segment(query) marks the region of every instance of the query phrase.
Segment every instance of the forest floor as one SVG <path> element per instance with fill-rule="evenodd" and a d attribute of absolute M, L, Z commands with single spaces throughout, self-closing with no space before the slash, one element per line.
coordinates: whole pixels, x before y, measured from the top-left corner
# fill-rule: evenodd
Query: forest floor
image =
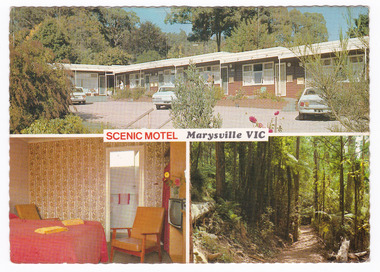
<path fill-rule="evenodd" d="M 310 225 L 300 226 L 300 233 L 299 240 L 288 246 L 283 249 L 281 253 L 274 257 L 272 261 L 280 263 L 316 263 L 327 262 L 324 256 L 324 251 L 323 246 L 319 240 L 317 235 L 314 230 Z"/>

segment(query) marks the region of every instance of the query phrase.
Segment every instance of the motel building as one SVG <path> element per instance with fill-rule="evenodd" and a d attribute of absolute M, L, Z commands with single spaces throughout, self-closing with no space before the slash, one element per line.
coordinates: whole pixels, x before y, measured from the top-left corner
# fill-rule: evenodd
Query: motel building
<path fill-rule="evenodd" d="M 159 86 L 174 84 L 176 78 L 184 76 L 184 72 L 191 64 L 195 64 L 204 80 L 212 78 L 215 86 L 221 87 L 226 95 L 235 95 L 238 90 L 242 90 L 245 95 L 252 95 L 258 92 L 268 92 L 278 96 L 294 98 L 306 87 L 310 81 L 307 71 L 302 65 L 298 57 L 314 54 L 320 54 L 327 69 L 332 66 L 335 53 L 342 50 L 340 41 L 327 42 L 314 44 L 310 47 L 301 46 L 290 49 L 283 47 L 277 47 L 236 53 L 220 52 L 206 54 L 180 58 L 175 58 L 123 66 L 119 65 L 106 66 L 100 65 L 72 64 L 63 64 L 64 68 L 72 72 L 71 79 L 75 86 L 81 87 L 87 92 L 91 92 L 95 95 L 105 96 L 110 94 L 109 90 L 117 88 L 128 88 L 132 90 L 136 88 L 145 88 L 147 92 L 153 93 L 158 90 Z M 348 40 L 347 46 L 349 63 L 355 71 L 362 71 L 366 65 L 368 50 L 361 39 L 355 38 Z M 368 37 L 364 37 L 365 43 L 368 43 Z"/>

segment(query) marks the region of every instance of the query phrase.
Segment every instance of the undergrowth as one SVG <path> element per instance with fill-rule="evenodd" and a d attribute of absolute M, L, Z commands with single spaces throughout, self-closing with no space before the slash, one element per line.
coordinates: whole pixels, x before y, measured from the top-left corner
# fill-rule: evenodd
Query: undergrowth
<path fill-rule="evenodd" d="M 209 213 L 203 220 L 199 220 L 195 223 L 193 235 L 194 241 L 194 245 L 201 248 L 205 256 L 216 256 L 216 258 L 207 262 L 230 263 L 244 263 L 265 262 L 275 255 L 284 244 L 281 239 L 274 235 L 273 227 L 269 222 L 270 211 L 258 223 L 261 227 L 250 227 L 243 219 L 239 205 L 235 203 L 221 200 L 215 207 L 214 211 Z"/>

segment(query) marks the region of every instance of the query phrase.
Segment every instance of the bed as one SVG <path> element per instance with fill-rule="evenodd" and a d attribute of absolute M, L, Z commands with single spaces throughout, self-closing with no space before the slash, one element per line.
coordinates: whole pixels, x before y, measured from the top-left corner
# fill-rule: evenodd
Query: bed
<path fill-rule="evenodd" d="M 84 224 L 70 226 L 66 226 L 67 231 L 47 234 L 40 234 L 35 232 L 36 229 L 55 226 L 60 226 L 65 227 L 60 220 L 27 220 L 16 218 L 10 219 L 10 252 L 11 261 L 15 263 L 104 263 L 108 262 L 108 258 L 107 245 L 103 227 L 98 221 L 84 221 Z"/>

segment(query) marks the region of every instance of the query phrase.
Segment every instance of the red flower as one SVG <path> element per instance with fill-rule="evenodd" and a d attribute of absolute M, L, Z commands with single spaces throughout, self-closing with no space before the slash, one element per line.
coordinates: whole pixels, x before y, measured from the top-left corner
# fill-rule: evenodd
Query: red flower
<path fill-rule="evenodd" d="M 176 178 L 174 182 L 174 183 L 176 186 L 180 186 L 180 179 L 178 178 Z"/>
<path fill-rule="evenodd" d="M 262 122 L 261 124 L 260 122 L 258 125 L 259 128 L 262 128 L 263 126 Z"/>
<path fill-rule="evenodd" d="M 269 129 L 268 131 L 269 133 L 273 133 L 273 129 Z"/>
<path fill-rule="evenodd" d="M 277 115 L 281 112 L 278 111 L 277 110 L 274 114 L 275 115 Z"/>
<path fill-rule="evenodd" d="M 254 116 L 250 116 L 249 119 L 250 122 L 255 123 L 257 122 L 257 120 Z"/>

